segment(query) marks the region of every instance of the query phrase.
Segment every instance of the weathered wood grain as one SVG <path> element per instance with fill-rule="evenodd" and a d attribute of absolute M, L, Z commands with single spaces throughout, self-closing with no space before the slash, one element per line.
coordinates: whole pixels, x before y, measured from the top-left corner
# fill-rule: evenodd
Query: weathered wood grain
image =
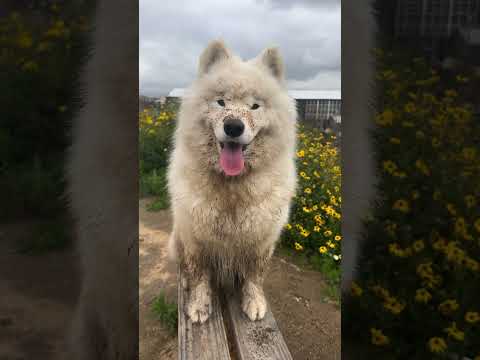
<path fill-rule="evenodd" d="M 229 332 L 233 337 L 232 341 L 234 345 L 236 358 L 240 360 L 291 360 L 293 359 L 284 340 L 271 311 L 269 305 L 267 305 L 267 312 L 263 320 L 252 322 L 242 311 L 237 296 L 228 296 L 226 299 L 226 316 L 228 319 Z"/>
<path fill-rule="evenodd" d="M 188 299 L 189 291 L 184 289 L 181 272 L 178 272 L 178 322 L 179 360 L 231 360 L 230 356 L 224 323 L 218 295 L 213 293 L 213 311 L 208 320 L 202 324 L 193 324 L 184 310 Z"/>

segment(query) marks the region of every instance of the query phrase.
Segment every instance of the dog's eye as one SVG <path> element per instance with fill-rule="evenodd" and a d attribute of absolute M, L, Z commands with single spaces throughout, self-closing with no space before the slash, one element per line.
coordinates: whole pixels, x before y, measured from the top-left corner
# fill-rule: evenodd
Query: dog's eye
<path fill-rule="evenodd" d="M 255 110 L 259 108 L 260 106 L 260 105 L 256 103 L 252 105 L 251 108 L 253 110 Z"/>
<path fill-rule="evenodd" d="M 220 106 L 225 107 L 225 103 L 223 99 L 219 99 L 218 101 L 217 99 L 217 102 Z"/>

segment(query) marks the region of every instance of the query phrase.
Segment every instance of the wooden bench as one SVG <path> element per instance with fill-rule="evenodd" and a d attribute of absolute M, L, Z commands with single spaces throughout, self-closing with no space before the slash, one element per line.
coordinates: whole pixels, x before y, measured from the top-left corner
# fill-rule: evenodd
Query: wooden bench
<path fill-rule="evenodd" d="M 213 311 L 208 320 L 202 324 L 192 324 L 185 312 L 185 305 L 188 299 L 189 293 L 182 285 L 181 273 L 179 273 L 178 298 L 178 322 L 179 360 L 293 360 L 291 355 L 269 307 L 263 320 L 251 322 L 243 312 L 237 299 L 216 294 L 213 295 Z"/>

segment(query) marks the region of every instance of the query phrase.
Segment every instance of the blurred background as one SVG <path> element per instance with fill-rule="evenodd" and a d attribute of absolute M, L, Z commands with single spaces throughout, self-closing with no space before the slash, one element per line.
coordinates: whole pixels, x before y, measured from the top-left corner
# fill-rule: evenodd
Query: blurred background
<path fill-rule="evenodd" d="M 77 259 L 72 247 L 73 233 L 72 220 L 69 214 L 64 173 L 67 153 L 70 142 L 71 119 L 80 110 L 82 93 L 79 81 L 80 71 L 88 56 L 92 12 L 96 1 L 4 0 L 0 5 L 0 222 L 0 359 L 62 359 L 64 338 L 78 291 Z"/>

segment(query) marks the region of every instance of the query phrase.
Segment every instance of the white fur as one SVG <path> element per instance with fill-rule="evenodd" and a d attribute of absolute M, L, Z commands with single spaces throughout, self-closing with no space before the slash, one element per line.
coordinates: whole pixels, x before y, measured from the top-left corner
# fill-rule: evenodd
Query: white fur
<path fill-rule="evenodd" d="M 246 281 L 253 281 L 257 287 L 261 288 L 261 276 L 280 234 L 282 227 L 288 219 L 290 201 L 295 191 L 296 177 L 294 160 L 296 113 L 294 102 L 288 95 L 283 83 L 283 66 L 277 49 L 269 49 L 255 59 L 245 62 L 227 50 L 222 42 L 217 41 L 210 44 L 200 59 L 199 75 L 183 99 L 175 135 L 175 144 L 171 159 L 168 176 L 174 223 L 170 246 L 178 252 L 179 260 L 187 272 L 190 287 L 194 293 L 198 291 L 197 287 L 209 286 L 209 282 L 197 279 L 215 277 L 225 284 L 237 276 Z M 249 144 L 245 154 L 246 168 L 239 176 L 227 179 L 219 165 L 219 141 L 223 141 L 223 120 L 228 114 L 243 120 L 246 130 L 240 141 L 244 144 Z M 259 295 L 253 290 L 244 296 L 256 298 L 244 309 L 252 319 L 264 317 L 265 309 Z M 187 305 L 189 315 L 205 305 L 204 297 L 198 306 L 191 304 Z M 219 98 L 225 100 L 225 108 L 216 103 Z M 250 110 L 253 103 L 261 104 L 258 110 Z"/>

